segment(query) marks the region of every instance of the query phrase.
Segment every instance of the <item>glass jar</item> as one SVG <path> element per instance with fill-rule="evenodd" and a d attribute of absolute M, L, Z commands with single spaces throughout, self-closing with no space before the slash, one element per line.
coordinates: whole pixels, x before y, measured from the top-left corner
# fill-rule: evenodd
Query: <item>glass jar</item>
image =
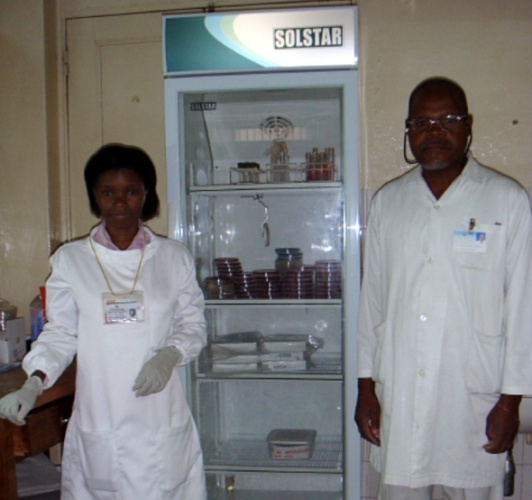
<path fill-rule="evenodd" d="M 281 280 L 284 280 L 286 273 L 289 269 L 298 268 L 302 267 L 303 263 L 303 254 L 299 248 L 277 248 L 275 251 L 277 255 L 275 263 L 275 268 L 279 273 Z"/>

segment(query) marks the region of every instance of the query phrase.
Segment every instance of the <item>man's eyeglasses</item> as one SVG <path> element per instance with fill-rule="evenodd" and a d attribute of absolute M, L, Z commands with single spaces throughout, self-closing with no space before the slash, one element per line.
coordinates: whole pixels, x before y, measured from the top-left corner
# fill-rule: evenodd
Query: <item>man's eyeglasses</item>
<path fill-rule="evenodd" d="M 417 132 L 425 132 L 429 130 L 433 124 L 437 124 L 442 130 L 451 131 L 457 130 L 459 127 L 461 122 L 470 116 L 466 114 L 464 115 L 447 115 L 437 119 L 423 118 L 406 119 L 406 125 L 407 129 Z"/>

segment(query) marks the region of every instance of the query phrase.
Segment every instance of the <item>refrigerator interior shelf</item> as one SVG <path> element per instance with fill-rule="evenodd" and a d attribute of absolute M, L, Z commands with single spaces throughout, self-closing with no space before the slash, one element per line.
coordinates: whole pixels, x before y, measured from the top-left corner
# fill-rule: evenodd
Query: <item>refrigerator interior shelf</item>
<path fill-rule="evenodd" d="M 310 491 L 275 491 L 253 490 L 240 490 L 236 489 L 230 492 L 227 492 L 221 489 L 208 490 L 208 500 L 292 500 L 342 500 L 343 496 L 342 492 Z"/>
<path fill-rule="evenodd" d="M 300 379 L 315 378 L 324 379 L 341 380 L 342 372 L 342 368 L 341 357 L 339 353 L 318 352 L 311 356 L 311 366 L 308 370 L 300 371 L 262 372 L 256 372 L 227 374 L 206 372 L 202 373 L 197 373 L 197 378 L 213 379 L 215 380 L 228 378 L 249 379 Z"/>
<path fill-rule="evenodd" d="M 297 190 L 298 192 L 321 193 L 328 191 L 336 192 L 342 189 L 342 183 L 334 181 L 325 181 L 323 182 L 316 181 L 312 182 L 287 182 L 279 183 L 257 184 L 244 183 L 240 184 L 225 184 L 202 186 L 188 186 L 189 193 L 194 193 L 206 195 L 232 195 L 236 191 L 267 191 L 274 195 L 277 190 L 280 193 L 285 194 L 289 191 Z"/>
<path fill-rule="evenodd" d="M 210 309 L 231 307 L 250 307 L 261 306 L 261 308 L 267 307 L 280 308 L 278 307 L 297 308 L 322 307 L 339 307 L 343 304 L 341 299 L 274 299 L 270 300 L 266 299 L 220 299 L 222 300 L 206 299 L 205 304 L 206 308 Z"/>
<path fill-rule="evenodd" d="M 290 470 L 299 471 L 316 471 L 332 473 L 340 473 L 342 469 L 342 442 L 341 437 L 336 438 L 316 438 L 315 447 L 311 458 L 302 460 L 277 460 L 269 458 L 268 445 L 264 436 L 253 436 L 251 437 L 230 439 L 222 442 L 216 447 L 207 445 L 203 447 L 205 467 L 206 471 L 218 470 L 245 470 L 276 469 L 284 471 Z"/>

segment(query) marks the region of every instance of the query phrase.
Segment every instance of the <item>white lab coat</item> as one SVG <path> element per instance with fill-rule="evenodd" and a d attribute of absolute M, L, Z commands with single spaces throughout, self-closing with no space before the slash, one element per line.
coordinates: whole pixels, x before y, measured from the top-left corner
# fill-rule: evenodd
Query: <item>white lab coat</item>
<path fill-rule="evenodd" d="M 464 488 L 489 486 L 502 481 L 504 454 L 494 455 L 484 452 L 486 417 L 501 393 L 529 395 L 532 391 L 532 227 L 529 200 L 525 192 L 515 181 L 479 165 L 471 156 L 465 169 L 439 200 L 435 199 L 422 177 L 419 167 L 384 186 L 376 195 L 372 203 L 366 238 L 364 275 L 359 317 L 359 378 L 373 378 L 382 409 L 381 428 L 381 448 L 372 446 L 371 461 L 383 473 L 385 483 L 416 488 L 433 484 Z M 486 252 L 460 252 L 455 245 L 454 231 L 468 231 L 473 218 L 475 231 L 486 233 Z"/>
<path fill-rule="evenodd" d="M 136 289 L 145 292 L 145 321 L 141 323 L 103 325 L 102 293 L 109 290 L 87 238 L 64 245 L 51 258 L 52 273 L 46 283 L 48 324 L 24 360 L 23 366 L 28 374 L 40 369 L 47 374 L 45 389 L 51 386 L 77 354 L 76 392 L 73 413 L 67 429 L 62 466 L 62 500 L 204 500 L 206 496 L 203 466 L 198 434 L 189 409 L 179 375 L 176 368 L 164 391 L 137 399 L 132 390 L 135 379 L 143 365 L 163 346 L 173 345 L 183 354 L 182 365 L 197 357 L 206 341 L 202 294 L 196 281 L 192 257 L 180 243 L 159 237 L 150 232 L 151 242 L 147 245 Z M 132 286 L 141 254 L 140 250 L 121 251 L 110 250 L 94 242 L 99 257 L 114 291 L 129 291 Z"/>

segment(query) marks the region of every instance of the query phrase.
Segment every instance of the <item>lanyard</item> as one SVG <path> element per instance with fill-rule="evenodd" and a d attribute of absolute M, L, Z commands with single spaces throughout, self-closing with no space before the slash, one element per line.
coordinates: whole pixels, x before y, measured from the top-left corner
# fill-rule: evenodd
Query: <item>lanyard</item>
<path fill-rule="evenodd" d="M 133 288 L 128 292 L 114 292 L 112 288 L 109 280 L 102 265 L 95 248 L 93 244 L 92 237 L 89 237 L 90 241 L 91 247 L 101 271 L 109 289 L 110 293 L 114 296 L 120 296 L 131 295 L 135 290 L 140 272 L 141 267 L 143 260 L 144 252 L 141 253 L 141 257 L 139 263 L 134 281 Z"/>

